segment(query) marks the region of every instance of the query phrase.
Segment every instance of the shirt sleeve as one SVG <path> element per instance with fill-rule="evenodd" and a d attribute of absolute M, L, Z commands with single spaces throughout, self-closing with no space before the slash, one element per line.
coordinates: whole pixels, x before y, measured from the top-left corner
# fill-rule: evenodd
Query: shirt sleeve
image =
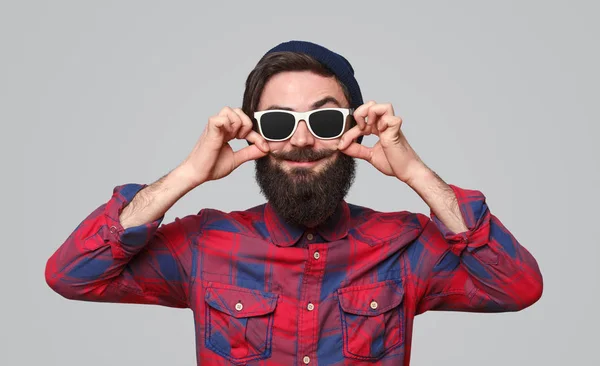
<path fill-rule="evenodd" d="M 102 302 L 153 304 L 183 308 L 189 306 L 188 295 L 191 266 L 190 246 L 185 234 L 186 219 L 177 219 L 172 223 L 160 226 L 163 217 L 144 225 L 124 229 L 120 223 L 119 216 L 122 210 L 145 185 L 129 184 L 115 188 L 109 201 L 99 207 L 80 223 L 67 239 L 47 261 L 45 275 L 48 285 L 56 292 L 69 299 Z"/>
<path fill-rule="evenodd" d="M 541 297 L 543 286 L 542 276 L 537 263 L 533 256 L 528 252 L 489 210 L 484 196 L 480 191 L 462 189 L 451 185 L 458 201 L 462 216 L 469 230 L 462 233 L 453 233 L 431 212 L 431 219 L 424 223 L 425 228 L 416 242 L 420 255 L 417 267 L 412 269 L 415 276 L 417 298 L 417 314 L 430 310 L 441 310 L 479 312 L 497 312 L 521 310 L 533 304 Z"/>

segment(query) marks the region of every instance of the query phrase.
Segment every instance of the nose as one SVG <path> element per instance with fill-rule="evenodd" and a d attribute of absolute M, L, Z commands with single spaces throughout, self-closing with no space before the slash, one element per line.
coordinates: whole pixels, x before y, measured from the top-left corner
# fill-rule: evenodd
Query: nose
<path fill-rule="evenodd" d="M 315 138 L 310 131 L 305 121 L 301 120 L 298 124 L 298 126 L 296 130 L 292 136 L 290 142 L 293 146 L 300 147 L 312 146 L 315 142 Z"/>

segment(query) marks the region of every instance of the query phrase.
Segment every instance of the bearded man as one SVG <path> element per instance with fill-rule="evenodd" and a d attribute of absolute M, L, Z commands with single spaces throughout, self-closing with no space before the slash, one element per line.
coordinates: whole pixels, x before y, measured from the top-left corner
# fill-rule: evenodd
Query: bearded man
<path fill-rule="evenodd" d="M 112 197 L 88 216 L 49 259 L 45 271 L 48 285 L 65 298 L 88 301 L 149 304 L 192 309 L 195 316 L 197 365 L 409 365 L 414 316 L 429 310 L 480 312 L 520 311 L 536 302 L 542 294 L 542 277 L 535 259 L 490 212 L 483 193 L 447 184 L 421 161 L 402 133 L 402 120 L 389 104 L 365 103 L 348 59 L 318 44 L 291 40 L 269 50 L 248 76 L 242 109 L 226 107 L 210 119 L 190 155 L 168 174 L 152 184 L 127 184 L 114 188 Z M 256 180 L 268 203 L 247 210 L 226 213 L 210 208 L 161 226 L 165 213 L 179 198 L 208 181 L 222 179 L 245 162 L 256 161 Z M 432 210 L 430 216 L 402 211 L 385 213 L 347 203 L 344 199 L 355 178 L 355 158 L 364 159 L 382 173 L 410 186 Z M 235 139 L 245 139 L 250 145 L 235 152 L 228 143 Z M 375 135 L 379 139 L 372 148 L 360 144 L 365 135 Z"/>

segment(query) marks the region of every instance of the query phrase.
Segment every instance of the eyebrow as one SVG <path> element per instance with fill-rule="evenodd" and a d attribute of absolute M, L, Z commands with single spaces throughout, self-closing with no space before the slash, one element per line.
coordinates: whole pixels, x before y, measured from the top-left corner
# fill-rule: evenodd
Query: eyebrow
<path fill-rule="evenodd" d="M 317 109 L 325 105 L 325 104 L 332 103 L 341 108 L 341 103 L 335 98 L 331 96 L 328 96 L 312 104 L 311 109 Z M 276 105 L 272 105 L 265 110 L 272 110 L 276 109 L 283 110 L 294 111 L 294 109 L 292 108 Z"/>

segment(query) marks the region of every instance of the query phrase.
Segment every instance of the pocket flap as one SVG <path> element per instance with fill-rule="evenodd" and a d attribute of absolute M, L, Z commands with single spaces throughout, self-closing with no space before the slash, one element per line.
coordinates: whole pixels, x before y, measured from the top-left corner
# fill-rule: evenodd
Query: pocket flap
<path fill-rule="evenodd" d="M 366 316 L 376 316 L 388 311 L 399 305 L 403 301 L 404 290 L 400 280 L 389 280 L 367 285 L 352 286 L 339 289 L 338 294 L 340 305 L 344 312 Z"/>
<path fill-rule="evenodd" d="M 205 296 L 205 302 L 212 308 L 227 314 L 236 318 L 241 318 L 265 315 L 274 312 L 277 303 L 278 295 L 276 294 L 229 285 L 214 283 L 208 283 Z"/>

